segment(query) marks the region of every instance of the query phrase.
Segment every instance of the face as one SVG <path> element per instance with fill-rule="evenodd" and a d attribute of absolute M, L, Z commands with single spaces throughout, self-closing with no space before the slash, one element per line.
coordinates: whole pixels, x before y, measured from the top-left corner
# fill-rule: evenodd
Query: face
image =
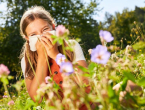
<path fill-rule="evenodd" d="M 47 21 L 40 19 L 36 19 L 27 26 L 25 32 L 26 30 L 26 39 L 28 40 L 30 36 L 37 35 L 42 35 L 43 33 L 43 32 L 47 31 L 51 31 L 52 30 L 52 26 L 49 25 Z"/>

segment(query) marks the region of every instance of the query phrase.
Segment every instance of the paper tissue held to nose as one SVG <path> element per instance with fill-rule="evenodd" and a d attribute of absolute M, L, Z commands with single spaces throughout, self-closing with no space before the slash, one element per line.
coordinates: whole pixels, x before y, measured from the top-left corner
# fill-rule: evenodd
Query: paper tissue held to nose
<path fill-rule="evenodd" d="M 35 46 L 39 37 L 41 37 L 41 35 L 33 35 L 35 36 L 30 36 L 29 38 L 29 42 L 30 50 L 32 51 L 36 51 L 36 46 Z M 56 31 L 54 30 L 52 31 L 46 31 L 49 33 L 53 35 L 56 35 Z M 59 46 L 60 45 L 57 41 L 57 46 Z"/>

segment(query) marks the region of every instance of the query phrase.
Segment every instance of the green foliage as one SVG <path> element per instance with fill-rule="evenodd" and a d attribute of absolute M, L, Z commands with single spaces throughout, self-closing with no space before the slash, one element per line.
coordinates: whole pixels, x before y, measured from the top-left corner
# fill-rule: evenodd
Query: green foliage
<path fill-rule="evenodd" d="M 104 24 L 105 25 L 109 22 L 111 23 L 109 23 L 110 25 L 106 27 L 108 28 L 103 28 L 106 30 L 111 32 L 115 39 L 114 41 L 114 45 L 115 43 L 116 45 L 121 47 L 122 48 L 126 47 L 129 41 L 131 43 L 132 40 L 130 36 L 129 38 L 130 34 L 131 31 L 130 26 L 136 19 L 134 15 L 134 12 L 130 12 L 126 9 L 124 9 L 122 13 L 116 12 L 114 17 L 113 15 L 111 22 L 109 21 Z"/>
<path fill-rule="evenodd" d="M 44 98 L 43 97 L 43 101 L 39 104 L 32 101 L 26 89 L 24 82 L 24 80 L 17 81 L 17 83 L 12 85 L 17 91 L 17 93 L 13 91 L 15 93 L 9 97 L 0 99 L 0 105 L 1 103 L 0 109 L 4 108 L 6 109 L 10 109 L 12 108 L 17 110 L 22 109 L 26 110 L 29 109 L 37 110 L 39 107 L 39 109 L 43 109 L 43 108 L 52 110 L 56 109 L 57 110 L 58 108 L 63 110 L 65 107 L 69 107 L 72 109 L 77 108 L 75 101 L 77 100 L 79 102 L 84 103 L 88 105 L 88 109 L 90 106 L 89 102 L 97 103 L 99 105 L 95 108 L 104 110 L 109 109 L 109 110 L 124 109 L 144 109 L 145 103 L 144 101 L 145 99 L 144 95 L 145 93 L 143 90 L 144 89 L 145 85 L 144 83 L 145 77 L 145 62 L 144 64 L 145 59 L 144 55 L 140 53 L 141 54 L 131 54 L 130 48 L 128 46 L 126 49 L 122 51 L 122 55 L 116 54 L 112 54 L 111 58 L 110 59 L 106 65 L 97 64 L 93 62 L 89 62 L 89 64 L 88 69 L 80 66 L 77 67 L 83 71 L 83 77 L 85 77 L 89 79 L 91 90 L 89 93 L 85 93 L 85 89 L 88 85 L 84 83 L 81 82 L 81 74 L 78 74 L 78 72 L 76 69 L 74 73 L 69 76 L 63 76 L 63 87 L 64 97 L 62 101 L 61 102 L 59 97 L 58 96 L 57 98 L 59 86 L 52 80 L 46 85 L 40 86 L 39 90 L 45 91 L 49 97 L 49 101 Z M 129 86 L 128 84 L 128 80 L 129 80 L 139 85 L 138 87 L 142 87 L 143 89 L 141 90 L 134 90 L 128 91 L 127 86 Z M 3 76 L 1 79 L 5 85 L 6 83 L 2 80 L 6 78 L 8 82 L 12 77 L 8 76 L 9 77 Z M 9 106 L 7 104 L 10 100 L 10 98 L 14 101 L 14 104 Z M 118 82 L 120 84 L 120 88 L 118 90 L 114 89 L 114 88 Z M 7 92 L 3 94 L 9 96 L 9 92 Z M 41 96 L 38 96 L 38 102 Z M 74 82 L 77 78 L 79 81 Z M 123 96 L 119 94 L 124 94 L 122 93 L 126 94 Z M 143 48 L 144 46 L 142 48 L 140 45 L 139 49 Z M 53 92 L 57 95 L 55 95 L 51 92 Z M 54 105 L 52 107 L 52 101 Z M 134 44 L 133 47 L 136 45 L 138 44 Z M 65 105 L 68 104 L 68 106 Z M 6 90 L 6 85 L 5 88 Z M 38 94 L 39 95 L 42 93 Z"/>
<path fill-rule="evenodd" d="M 134 11 L 128 11 L 128 9 L 124 9 L 120 14 L 120 12 L 116 12 L 115 15 L 112 15 L 108 13 L 105 14 L 106 19 L 105 21 L 100 23 L 100 26 L 104 28 L 103 29 L 111 32 L 115 39 L 113 43 L 114 44 L 122 48 L 124 48 L 128 45 L 134 44 L 136 42 L 140 40 L 145 40 L 143 39 L 144 31 L 145 31 L 143 27 L 145 26 L 145 21 L 144 23 L 145 19 L 144 15 L 145 11 L 145 8 L 140 8 L 136 6 Z"/>

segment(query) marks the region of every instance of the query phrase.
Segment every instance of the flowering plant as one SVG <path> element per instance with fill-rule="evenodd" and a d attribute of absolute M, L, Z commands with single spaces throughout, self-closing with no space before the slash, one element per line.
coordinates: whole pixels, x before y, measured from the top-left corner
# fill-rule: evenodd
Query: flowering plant
<path fill-rule="evenodd" d="M 88 61 L 89 64 L 87 68 L 78 65 L 70 62 L 65 56 L 66 56 L 65 50 L 72 48 L 64 47 L 63 41 L 64 37 L 67 42 L 69 32 L 63 25 L 57 27 L 56 30 L 57 34 L 52 36 L 54 38 L 54 42 L 58 42 L 62 45 L 63 49 L 63 54 L 58 54 L 56 59 L 56 63 L 60 66 L 60 71 L 62 75 L 63 79 L 62 85 L 63 89 L 54 81 L 53 82 L 53 77 L 47 76 L 44 83 L 42 83 L 37 91 L 36 102 L 32 101 L 24 84 L 24 80 L 19 81 L 11 86 L 15 87 L 18 93 L 17 95 L 10 96 L 8 88 L 8 83 L 11 78 L 9 74 L 10 72 L 7 67 L 1 64 L 0 67 L 0 80 L 4 85 L 5 91 L 3 97 L 1 102 L 0 100 L 0 108 L 4 108 L 6 109 L 10 108 L 17 109 L 22 109 L 26 110 L 31 108 L 35 110 L 38 109 L 62 110 L 66 109 L 70 110 L 79 109 L 89 109 L 87 110 L 96 109 L 106 110 L 109 109 L 137 109 L 144 108 L 145 103 L 142 94 L 144 95 L 145 93 L 142 89 L 145 85 L 145 77 L 144 73 L 145 69 L 145 58 L 143 54 L 139 55 L 136 57 L 132 54 L 133 49 L 129 46 L 124 50 L 120 50 L 120 52 L 111 54 L 107 48 L 107 43 L 113 41 L 113 38 L 110 32 L 101 30 L 99 33 L 102 44 L 97 45 L 95 48 L 89 50 L 91 57 Z M 42 101 L 38 107 L 38 103 L 42 97 L 46 97 Z M 61 94 L 63 90 L 63 95 Z"/>

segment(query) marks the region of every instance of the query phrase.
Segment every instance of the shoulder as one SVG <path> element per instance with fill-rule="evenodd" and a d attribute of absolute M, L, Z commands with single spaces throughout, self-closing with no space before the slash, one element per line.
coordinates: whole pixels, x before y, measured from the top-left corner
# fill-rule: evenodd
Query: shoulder
<path fill-rule="evenodd" d="M 75 48 L 80 47 L 80 45 L 76 40 L 72 39 L 70 40 L 68 40 L 67 43 L 70 43 L 68 44 L 72 45 L 70 46 Z"/>
<path fill-rule="evenodd" d="M 71 47 L 73 50 L 74 54 L 74 58 L 73 62 L 76 63 L 77 61 L 84 60 L 86 61 L 81 47 L 79 43 L 75 40 L 68 40 L 67 42 Z"/>

